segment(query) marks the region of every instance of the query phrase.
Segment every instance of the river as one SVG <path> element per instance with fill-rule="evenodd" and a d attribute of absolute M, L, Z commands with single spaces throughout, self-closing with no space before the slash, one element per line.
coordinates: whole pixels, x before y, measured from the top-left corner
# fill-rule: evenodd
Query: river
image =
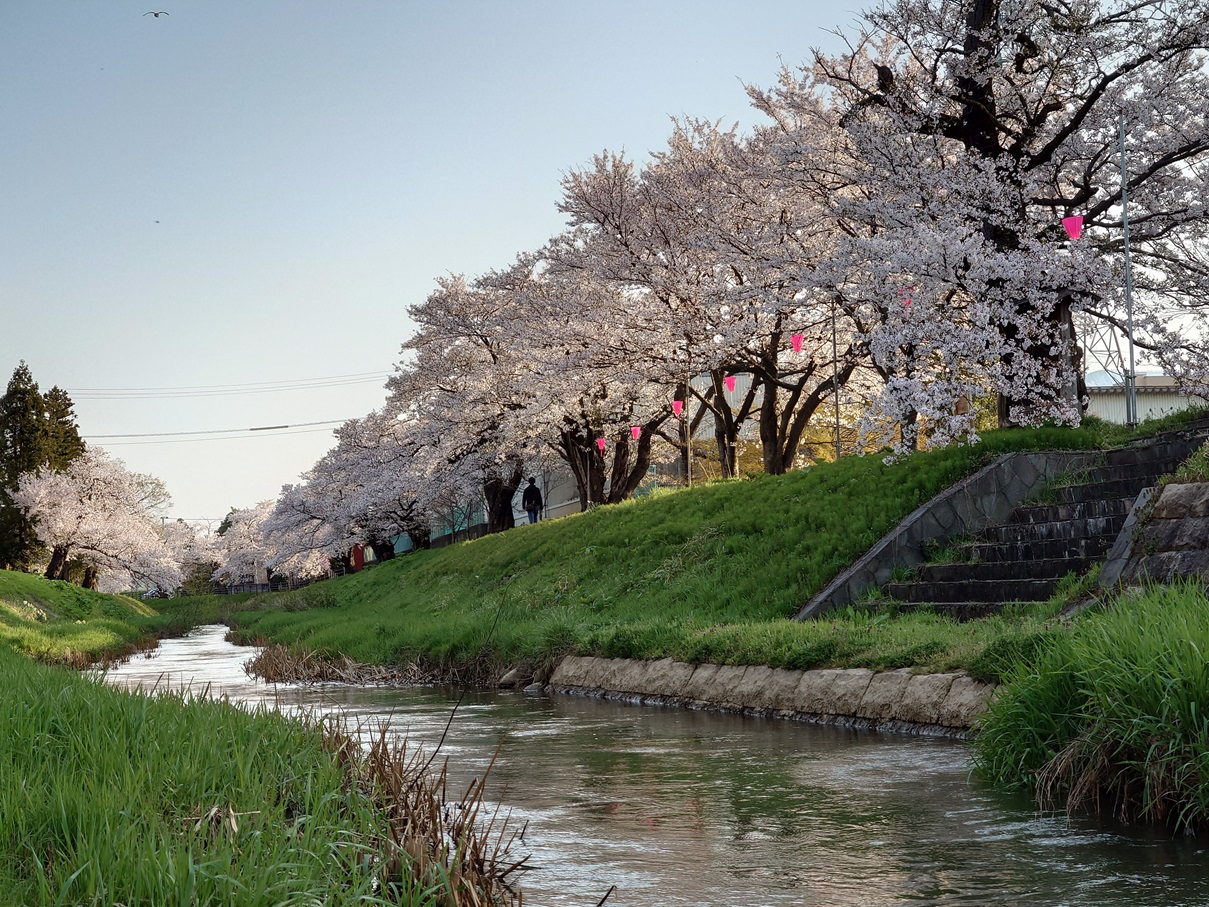
<path fill-rule="evenodd" d="M 615 885 L 606 907 L 781 907 L 916 905 L 1159 907 L 1209 905 L 1209 842 L 1035 813 L 1028 800 L 988 790 L 970 779 L 969 746 L 959 742 L 577 698 L 476 690 L 464 695 L 443 745 L 456 791 L 484 770 L 501 741 L 504 745 L 487 790 L 526 829 L 521 849 L 538 868 L 524 876 L 525 905 L 592 907 Z M 353 719 L 383 720 L 412 743 L 431 747 L 441 738 L 459 692 L 451 689 L 268 685 L 246 677 L 241 666 L 253 651 L 224 642 L 224 627 L 206 627 L 109 671 L 108 682 L 130 687 L 204 690 L 240 703 L 267 703 L 286 711 L 339 712 Z"/>

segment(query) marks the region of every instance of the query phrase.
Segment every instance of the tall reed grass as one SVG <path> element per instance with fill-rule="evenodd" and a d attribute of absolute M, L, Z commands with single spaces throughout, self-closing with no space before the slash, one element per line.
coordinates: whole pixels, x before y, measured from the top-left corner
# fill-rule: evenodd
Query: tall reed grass
<path fill-rule="evenodd" d="M 0 901 L 24 905 L 247 905 L 330 904 L 487 905 L 509 901 L 508 880 L 518 869 L 500 844 L 482 836 L 473 820 L 481 790 L 453 802 L 445 795 L 443 775 L 421 772 L 422 765 L 383 735 L 365 752 L 349 734 L 315 723 L 303 724 L 269 712 L 248 713 L 219 702 L 127 693 L 110 689 L 87 677 L 33 663 L 0 645 L 0 851 Z"/>
<path fill-rule="evenodd" d="M 1041 650 L 1008 671 L 1008 682 L 989 709 L 976 742 L 976 764 L 979 774 L 998 783 L 1033 788 L 1042 804 L 1110 813 L 1122 819 L 1169 824 L 1178 828 L 1201 828 L 1209 824 L 1209 607 L 1204 583 L 1188 582 L 1121 596 L 1108 608 L 1073 625 L 1069 633 L 1050 636 Z"/>

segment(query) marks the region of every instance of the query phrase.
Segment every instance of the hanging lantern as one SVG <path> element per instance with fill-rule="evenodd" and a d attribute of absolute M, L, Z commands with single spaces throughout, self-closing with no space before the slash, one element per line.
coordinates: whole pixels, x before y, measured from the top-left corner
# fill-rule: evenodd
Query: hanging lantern
<path fill-rule="evenodd" d="M 804 339 L 804 335 L 800 333 L 796 333 L 791 336 L 792 349 L 795 353 L 799 353 L 802 351 Z"/>
<path fill-rule="evenodd" d="M 596 440 L 596 443 L 601 454 L 603 455 L 607 442 L 606 438 L 601 437 Z"/>
<path fill-rule="evenodd" d="M 1074 215 L 1062 219 L 1063 226 L 1069 237 L 1072 241 L 1080 239 L 1083 226 L 1083 216 Z"/>
<path fill-rule="evenodd" d="M 736 377 L 732 375 L 733 376 L 727 376 L 724 380 L 727 392 L 734 392 L 736 385 Z"/>
<path fill-rule="evenodd" d="M 636 425 L 631 427 L 631 433 L 634 440 L 639 440 L 642 431 L 641 426 Z"/>
<path fill-rule="evenodd" d="M 683 401 L 679 400 L 673 400 L 672 403 L 672 407 L 674 414 L 678 417 L 680 416 L 683 408 Z"/>

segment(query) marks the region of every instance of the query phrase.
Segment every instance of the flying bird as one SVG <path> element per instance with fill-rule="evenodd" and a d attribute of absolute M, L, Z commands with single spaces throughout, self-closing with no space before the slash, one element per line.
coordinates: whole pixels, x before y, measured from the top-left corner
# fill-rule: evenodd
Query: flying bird
<path fill-rule="evenodd" d="M 151 15 L 157 18 L 161 16 L 170 15 L 165 11 L 149 11 L 145 13 L 144 12 L 144 16 Z"/>

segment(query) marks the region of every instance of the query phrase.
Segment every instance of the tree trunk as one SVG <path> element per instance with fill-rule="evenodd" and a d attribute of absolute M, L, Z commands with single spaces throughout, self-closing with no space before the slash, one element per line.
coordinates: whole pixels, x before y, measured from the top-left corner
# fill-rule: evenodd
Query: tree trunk
<path fill-rule="evenodd" d="M 636 444 L 621 441 L 615 444 L 613 450 L 613 462 L 607 503 L 618 503 L 631 497 L 648 474 L 652 433 L 649 426 L 644 428 Z M 632 466 L 630 462 L 631 448 L 634 456 Z"/>
<path fill-rule="evenodd" d="M 52 550 L 51 558 L 44 574 L 47 579 L 62 579 L 66 569 L 69 548 L 64 545 L 56 545 Z"/>
<path fill-rule="evenodd" d="M 84 588 L 95 591 L 98 589 L 99 577 L 99 572 L 95 566 L 86 566 L 81 585 Z"/>
<path fill-rule="evenodd" d="M 507 468 L 507 473 L 490 475 L 485 482 L 483 491 L 486 503 L 487 533 L 500 532 L 515 527 L 515 518 L 513 508 L 513 499 L 522 480 L 522 463 L 514 460 Z"/>

